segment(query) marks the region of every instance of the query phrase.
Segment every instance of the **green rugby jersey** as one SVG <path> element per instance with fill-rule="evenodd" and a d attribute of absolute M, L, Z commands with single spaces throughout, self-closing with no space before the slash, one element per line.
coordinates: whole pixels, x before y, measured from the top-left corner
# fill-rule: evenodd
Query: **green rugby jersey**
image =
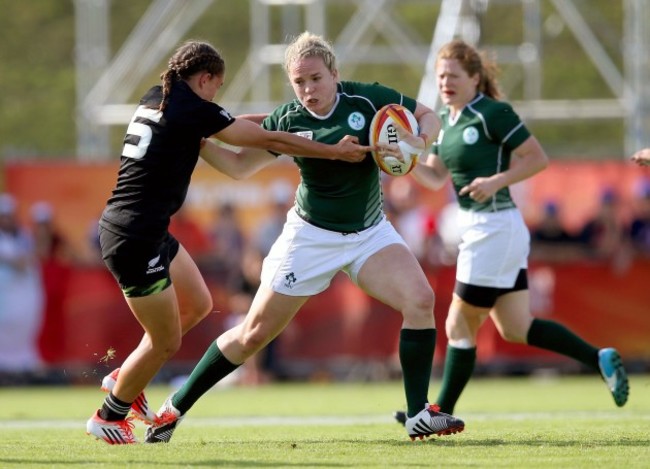
<path fill-rule="evenodd" d="M 361 163 L 354 163 L 311 158 L 293 157 L 300 170 L 301 179 L 296 195 L 296 210 L 301 217 L 318 227 L 339 232 L 352 232 L 364 230 L 379 222 L 383 215 L 383 196 L 380 180 L 380 170 L 369 153 Z M 314 116 L 296 99 L 277 108 L 263 121 L 262 126 L 267 129 L 291 132 L 322 143 L 335 144 L 346 135 L 357 136 L 361 145 L 368 145 L 370 123 L 376 112 L 385 105 L 391 103 L 401 104 L 413 112 L 417 104 L 415 100 L 383 85 L 343 81 L 338 84 L 337 101 L 328 116 Z"/>
<path fill-rule="evenodd" d="M 531 135 L 511 106 L 507 103 L 495 100 L 479 93 L 471 102 L 467 104 L 455 120 L 451 120 L 449 108 L 441 109 L 440 114 L 442 127 L 437 140 L 432 147 L 434 153 L 440 156 L 450 173 L 457 197 L 461 208 L 474 211 L 496 211 L 516 207 L 507 187 L 501 189 L 486 203 L 477 203 L 469 195 L 459 196 L 458 191 L 477 177 L 488 177 L 508 169 L 510 164 L 512 150 L 518 147 Z"/>

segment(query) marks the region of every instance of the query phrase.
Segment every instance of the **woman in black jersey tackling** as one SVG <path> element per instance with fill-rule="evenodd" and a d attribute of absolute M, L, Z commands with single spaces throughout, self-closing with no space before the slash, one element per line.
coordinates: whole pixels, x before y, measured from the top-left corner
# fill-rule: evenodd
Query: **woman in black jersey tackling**
<path fill-rule="evenodd" d="M 102 406 L 87 422 L 87 433 L 112 444 L 136 443 L 128 413 L 149 423 L 155 422 L 155 414 L 149 410 L 143 390 L 165 362 L 179 349 L 183 335 L 209 313 L 212 307 L 211 295 L 196 265 L 187 252 L 168 232 L 169 219 L 183 204 L 203 138 L 212 137 L 231 145 L 271 150 L 275 152 L 346 161 L 356 163 L 363 159 L 370 148 L 358 145 L 356 138 L 347 136 L 334 145 L 325 145 L 290 133 L 269 131 L 246 119 L 236 119 L 212 101 L 224 81 L 225 64 L 219 53 L 208 43 L 191 41 L 180 46 L 169 60 L 167 70 L 161 75 L 162 85 L 151 88 L 140 101 L 126 132 L 117 183 L 99 221 L 99 235 L 103 260 L 118 282 L 132 312 L 144 330 L 142 341 L 120 366 L 102 380 L 102 389 L 109 392 Z"/>

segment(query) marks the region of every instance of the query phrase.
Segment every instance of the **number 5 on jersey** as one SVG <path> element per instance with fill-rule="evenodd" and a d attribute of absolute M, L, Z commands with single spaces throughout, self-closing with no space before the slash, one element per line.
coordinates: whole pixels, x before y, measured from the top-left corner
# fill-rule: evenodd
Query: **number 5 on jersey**
<path fill-rule="evenodd" d="M 156 109 L 147 108 L 141 105 L 136 110 L 127 129 L 123 147 L 122 156 L 132 158 L 140 159 L 145 155 L 153 135 L 149 122 L 158 123 L 162 117 L 162 112 Z"/>

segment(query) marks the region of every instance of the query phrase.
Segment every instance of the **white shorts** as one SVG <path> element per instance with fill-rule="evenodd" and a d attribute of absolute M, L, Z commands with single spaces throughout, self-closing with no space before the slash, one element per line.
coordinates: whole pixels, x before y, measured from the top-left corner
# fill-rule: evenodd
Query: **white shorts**
<path fill-rule="evenodd" d="M 527 262 L 530 246 L 530 234 L 518 209 L 509 209 L 495 212 L 476 212 L 464 210 L 458 210 L 458 220 L 461 239 L 457 264 L 456 279 L 463 283 L 479 286 L 501 288 L 509 288 L 513 287 L 520 270 L 527 268 Z"/>
<path fill-rule="evenodd" d="M 288 213 L 282 233 L 273 245 L 263 263 L 261 277 L 262 285 L 269 286 L 273 291 L 291 296 L 312 296 L 327 289 L 336 272 L 345 271 L 356 285 L 359 271 L 368 258 L 388 245 L 397 244 L 407 245 L 403 239 L 385 218 L 375 226 L 358 233 L 344 234 L 319 228 L 300 218 L 292 208 Z"/>

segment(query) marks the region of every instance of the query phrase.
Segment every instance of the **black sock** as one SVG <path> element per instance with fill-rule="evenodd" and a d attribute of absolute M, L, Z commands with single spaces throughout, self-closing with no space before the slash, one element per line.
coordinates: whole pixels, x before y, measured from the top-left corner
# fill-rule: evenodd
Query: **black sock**
<path fill-rule="evenodd" d="M 527 343 L 534 346 L 559 353 L 572 358 L 594 369 L 598 370 L 598 349 L 585 341 L 563 326 L 555 322 L 541 319 L 534 319 L 528 332 L 527 337 Z"/>
<path fill-rule="evenodd" d="M 120 400 L 115 397 L 111 391 L 105 399 L 101 409 L 100 408 L 99 414 L 101 418 L 107 421 L 111 421 L 124 420 L 126 417 L 131 407 L 132 403 L 128 403 Z"/>
<path fill-rule="evenodd" d="M 410 418 L 423 410 L 428 400 L 428 392 L 432 369 L 432 365 L 436 341 L 436 329 L 426 329 L 422 330 L 402 329 L 400 333 L 399 356 L 402 369 L 404 385 L 407 402 L 407 414 Z"/>

